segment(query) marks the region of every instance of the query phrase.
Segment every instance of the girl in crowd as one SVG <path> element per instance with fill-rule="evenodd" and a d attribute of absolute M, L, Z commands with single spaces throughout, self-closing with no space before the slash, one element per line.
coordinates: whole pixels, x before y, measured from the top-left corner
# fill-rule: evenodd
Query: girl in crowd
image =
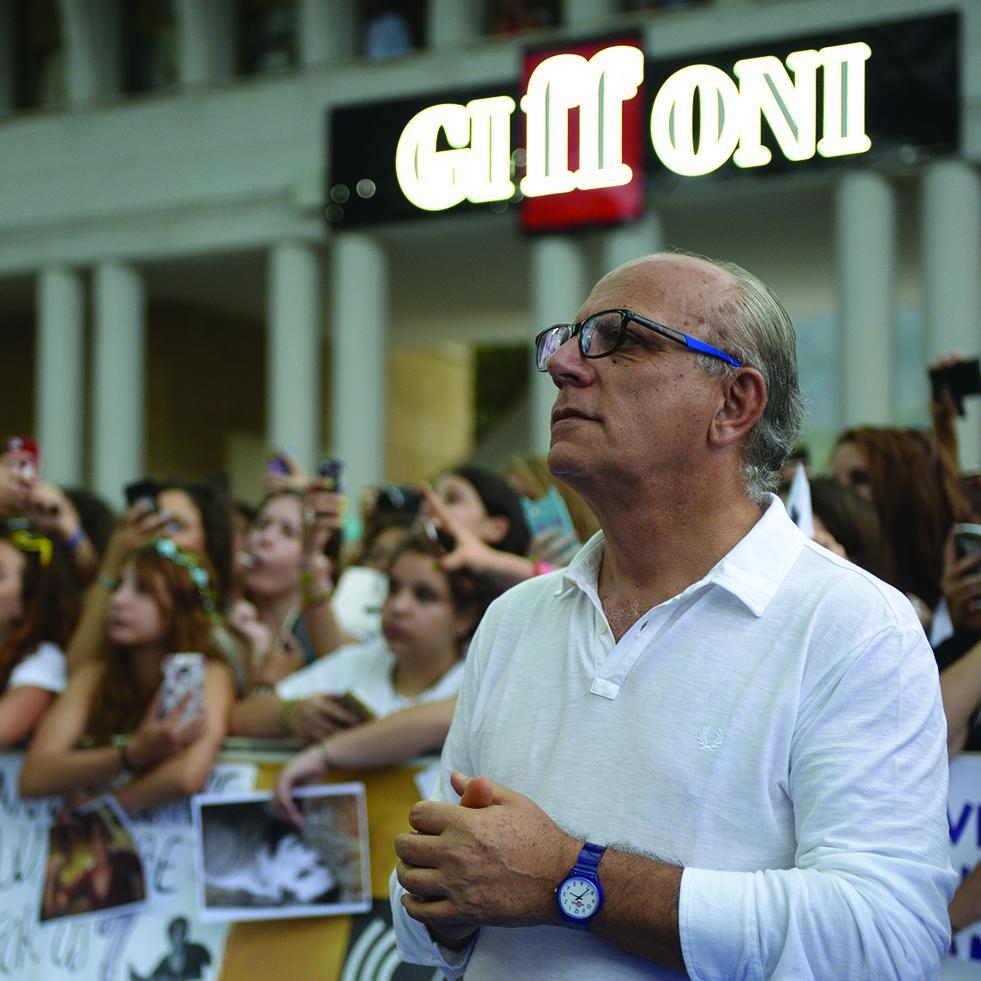
<path fill-rule="evenodd" d="M 257 680 L 267 685 L 311 662 L 317 657 L 338 647 L 345 639 L 331 611 L 329 602 L 334 573 L 324 553 L 327 541 L 339 524 L 340 495 L 328 489 L 323 481 L 312 481 L 305 492 L 289 488 L 272 492 L 264 499 L 246 536 L 244 554 L 239 557 L 245 595 L 254 608 L 259 624 L 264 627 L 272 648 L 268 657 L 257 673 Z"/>
<path fill-rule="evenodd" d="M 178 547 L 171 539 L 159 539 L 154 545 L 142 547 L 123 561 L 120 580 L 110 596 L 108 612 L 108 649 L 74 669 L 68 686 L 38 727 L 27 754 L 21 776 L 21 796 L 29 797 L 83 792 L 123 777 L 130 778 L 113 791 L 121 807 L 130 812 L 191 795 L 203 786 L 223 740 L 228 712 L 233 698 L 232 680 L 214 644 L 209 616 L 214 608 L 208 585 L 213 574 L 205 562 Z M 202 712 L 186 719 L 187 699 L 183 699 L 166 714 L 162 714 L 160 687 L 163 661 L 168 653 L 199 651 L 207 658 Z M 127 746 L 112 745 L 113 734 L 132 733 Z M 90 738 L 84 749 L 79 745 L 85 735 Z"/>
<path fill-rule="evenodd" d="M 944 565 L 944 545 L 954 523 L 969 520 L 970 510 L 960 487 L 956 469 L 946 450 L 927 434 L 914 431 L 888 428 L 860 427 L 847 430 L 839 437 L 832 460 L 833 473 L 840 482 L 853 487 L 873 504 L 879 516 L 883 538 L 884 577 L 891 583 L 926 606 L 927 614 L 936 607 L 942 593 L 941 582 Z"/>
<path fill-rule="evenodd" d="M 466 569 L 490 595 L 535 574 L 536 564 L 524 556 L 530 540 L 518 493 L 504 481 L 481 468 L 465 466 L 440 476 L 431 487 L 424 487 L 423 519 L 438 524 L 447 553 L 437 559 L 444 572 Z M 321 728 L 327 734 L 322 740 L 292 759 L 282 772 L 276 789 L 280 805 L 295 823 L 303 822 L 290 797 L 293 787 L 321 779 L 329 769 L 369 769 L 396 765 L 423 753 L 439 750 L 451 725 L 456 702 L 455 696 L 422 702 L 352 728 L 341 728 L 343 720 Z"/>
<path fill-rule="evenodd" d="M 105 643 L 106 615 L 110 595 L 118 580 L 122 563 L 131 552 L 161 536 L 167 537 L 185 551 L 206 556 L 213 571 L 212 587 L 219 610 L 224 610 L 231 574 L 231 527 L 228 506 L 219 490 L 208 483 L 171 480 L 158 485 L 154 508 L 140 501 L 132 506 L 113 531 L 102 557 L 97 580 L 86 594 L 81 618 L 68 646 L 68 661 L 72 669 L 93 658 Z M 237 692 L 242 693 L 247 689 L 251 651 L 245 637 L 235 639 L 216 617 L 213 624 L 214 639 L 234 678 Z"/>
<path fill-rule="evenodd" d="M 856 490 L 829 476 L 816 476 L 809 480 L 815 535 L 815 539 L 878 577 L 883 578 L 883 547 L 879 518 L 872 504 Z"/>
<path fill-rule="evenodd" d="M 520 495 L 502 479 L 484 469 L 467 465 L 448 472 L 437 478 L 432 487 L 424 486 L 423 518 L 431 520 L 452 539 L 452 549 L 439 562 L 448 571 L 465 568 L 475 574 L 490 576 L 502 589 L 534 576 L 539 571 L 535 562 L 526 556 L 530 541 L 530 534 L 522 511 Z"/>
<path fill-rule="evenodd" d="M 293 736 L 312 742 L 371 716 L 382 717 L 417 703 L 443 701 L 455 697 L 461 681 L 465 646 L 496 590 L 470 574 L 445 572 L 434 560 L 441 553 L 427 537 L 408 537 L 396 550 L 389 569 L 389 592 L 382 606 L 382 638 L 347 646 L 279 682 L 274 693 L 262 693 L 239 703 L 232 712 L 232 732 L 255 737 Z M 354 693 L 367 711 L 342 697 Z"/>
<path fill-rule="evenodd" d="M 0 748 L 19 742 L 32 731 L 51 701 L 66 686 L 66 665 L 63 651 L 77 616 L 78 596 L 71 579 L 66 558 L 51 539 L 25 527 L 12 529 L 5 525 L 0 530 L 0 694 Z"/>

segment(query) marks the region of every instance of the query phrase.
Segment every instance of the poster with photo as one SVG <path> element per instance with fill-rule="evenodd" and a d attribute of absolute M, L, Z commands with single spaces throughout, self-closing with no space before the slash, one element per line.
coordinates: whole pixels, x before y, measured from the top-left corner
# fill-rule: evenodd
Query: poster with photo
<path fill-rule="evenodd" d="M 48 845 L 43 884 L 40 897 L 38 919 L 41 924 L 57 919 L 103 912 L 136 912 L 145 906 L 147 898 L 146 875 L 128 819 L 113 797 L 106 795 L 77 808 L 62 808 L 56 815 L 48 831 Z"/>
<path fill-rule="evenodd" d="M 301 789 L 294 794 L 305 824 L 298 830 L 275 810 L 271 792 L 230 795 L 199 794 L 192 799 L 192 814 L 195 830 L 195 859 L 200 921 L 205 922 L 257 920 L 348 914 L 367 911 L 371 905 L 365 788 L 360 782 Z"/>
<path fill-rule="evenodd" d="M 0 981 L 133 981 L 137 979 L 217 981 L 229 927 L 223 923 L 204 924 L 197 921 L 190 805 L 186 800 L 129 817 L 128 826 L 143 865 L 147 904 L 137 912 L 125 907 L 108 908 L 92 915 L 69 915 L 39 921 L 49 850 L 49 830 L 64 805 L 59 797 L 22 801 L 17 793 L 22 754 L 0 752 Z M 208 778 L 207 792 L 240 794 L 255 787 L 257 768 L 253 763 L 216 764 Z"/>

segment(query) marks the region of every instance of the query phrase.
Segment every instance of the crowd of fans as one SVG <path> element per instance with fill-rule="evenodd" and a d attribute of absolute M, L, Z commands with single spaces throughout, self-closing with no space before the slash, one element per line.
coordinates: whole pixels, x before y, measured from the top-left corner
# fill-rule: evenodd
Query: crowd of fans
<path fill-rule="evenodd" d="M 340 546 L 344 501 L 335 467 L 310 477 L 292 455 L 277 451 L 268 461 L 265 498 L 254 508 L 205 482 L 142 479 L 130 488 L 131 507 L 118 519 L 93 495 L 45 482 L 31 439 L 10 438 L 0 465 L 0 747 L 27 745 L 20 790 L 25 797 L 60 794 L 77 803 L 110 786 L 121 806 L 131 812 L 188 796 L 201 789 L 226 736 L 284 740 L 307 745 L 284 767 L 276 794 L 285 812 L 297 825 L 303 821 L 289 794 L 294 786 L 322 779 L 329 770 L 390 766 L 440 748 L 451 722 L 469 640 L 492 599 L 515 583 L 567 563 L 598 526 L 580 498 L 553 479 L 541 458 L 515 458 L 500 476 L 470 464 L 442 473 L 423 486 L 370 488 L 358 503 L 364 531 L 360 542 Z M 815 539 L 908 594 L 936 653 L 952 754 L 981 748 L 981 478 L 958 470 L 953 403 L 941 393 L 930 432 L 862 426 L 841 432 L 826 475 L 809 475 Z M 190 652 L 203 657 L 199 688 L 168 702 L 163 683 L 170 655 Z M 557 489 L 569 520 L 564 531 L 529 527 L 527 501 L 553 495 Z M 955 929 L 981 919 L 981 872 L 968 877 L 950 908 Z M 805 451 L 788 464 L 785 494 L 796 468 L 807 463 Z"/>

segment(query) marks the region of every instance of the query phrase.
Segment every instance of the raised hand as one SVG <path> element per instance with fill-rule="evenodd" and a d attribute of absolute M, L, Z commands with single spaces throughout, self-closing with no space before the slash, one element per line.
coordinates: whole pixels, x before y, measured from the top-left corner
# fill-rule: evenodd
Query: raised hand
<path fill-rule="evenodd" d="M 944 566 L 941 584 L 942 593 L 946 599 L 952 623 L 959 629 L 981 629 L 981 554 L 969 555 L 960 559 L 956 558 L 952 532 L 944 547 Z"/>

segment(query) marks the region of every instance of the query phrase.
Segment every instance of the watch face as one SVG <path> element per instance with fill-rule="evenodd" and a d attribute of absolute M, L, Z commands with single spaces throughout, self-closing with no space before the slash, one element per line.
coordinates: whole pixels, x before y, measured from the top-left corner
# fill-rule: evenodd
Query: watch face
<path fill-rule="evenodd" d="M 559 889 L 558 896 L 559 905 L 564 913 L 570 917 L 577 919 L 586 919 L 592 916 L 599 909 L 600 895 L 599 890 L 593 882 L 577 876 L 565 880 Z"/>

